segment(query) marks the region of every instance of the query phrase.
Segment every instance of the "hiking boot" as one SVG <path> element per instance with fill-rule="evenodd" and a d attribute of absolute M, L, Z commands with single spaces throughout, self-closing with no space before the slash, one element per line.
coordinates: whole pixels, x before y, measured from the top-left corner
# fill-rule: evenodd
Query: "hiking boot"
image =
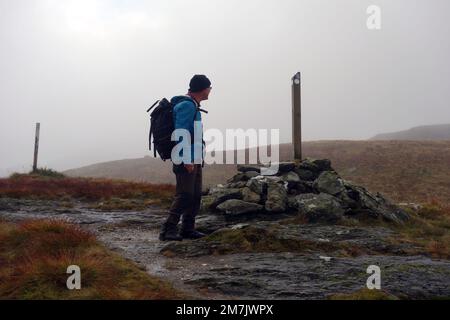
<path fill-rule="evenodd" d="M 203 233 L 195 230 L 191 230 L 193 231 L 181 231 L 180 235 L 181 235 L 182 238 L 187 239 L 198 239 L 206 236 L 207 235 Z"/>
<path fill-rule="evenodd" d="M 161 232 L 159 236 L 159 240 L 162 241 L 182 241 L 183 238 L 178 234 L 176 225 L 165 223 L 162 228 Z"/>

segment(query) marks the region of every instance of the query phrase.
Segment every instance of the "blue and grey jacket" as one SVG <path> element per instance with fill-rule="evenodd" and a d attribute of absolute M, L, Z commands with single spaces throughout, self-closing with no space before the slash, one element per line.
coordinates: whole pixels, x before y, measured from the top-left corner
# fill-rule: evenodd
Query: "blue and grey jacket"
<path fill-rule="evenodd" d="M 200 105 L 190 97 L 186 95 L 172 97 L 171 102 L 173 106 L 173 118 L 175 131 L 177 129 L 185 129 L 190 132 L 191 142 L 191 152 L 190 161 L 182 161 L 185 163 L 195 163 L 202 164 L 205 157 L 206 150 L 205 149 L 203 139 L 203 130 L 201 113 L 199 109 Z M 180 157 L 184 159 L 183 154 L 183 149 L 179 153 Z M 182 141 L 184 137 L 179 137 L 177 143 Z M 195 125 L 195 132 L 198 136 L 194 138 L 194 123 Z"/>

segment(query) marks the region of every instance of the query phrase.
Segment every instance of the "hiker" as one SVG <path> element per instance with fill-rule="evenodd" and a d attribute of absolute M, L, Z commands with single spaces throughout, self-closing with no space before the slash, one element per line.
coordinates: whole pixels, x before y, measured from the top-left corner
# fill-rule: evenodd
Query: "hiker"
<path fill-rule="evenodd" d="M 196 127 L 201 123 L 200 101 L 207 100 L 211 89 L 211 81 L 204 75 L 194 75 L 190 82 L 187 95 L 176 96 L 171 99 L 173 106 L 174 129 L 185 129 L 189 131 L 191 135 L 191 151 L 190 162 L 183 161 L 179 164 L 172 163 L 172 170 L 176 176 L 176 192 L 174 200 L 170 208 L 168 217 L 165 223 L 163 224 L 159 238 L 162 241 L 179 241 L 183 239 L 197 239 L 206 235 L 196 230 L 195 229 L 195 218 L 200 208 L 202 188 L 202 169 L 204 165 L 205 147 L 204 149 L 203 132 L 201 138 L 201 155 L 194 154 L 194 151 L 199 150 L 194 140 L 194 118 Z M 182 216 L 182 221 L 180 233 L 177 232 L 177 226 Z M 201 158 L 201 163 L 194 163 L 195 156 Z M 187 158 L 183 156 L 183 160 Z M 182 157 L 182 150 L 180 154 Z"/>

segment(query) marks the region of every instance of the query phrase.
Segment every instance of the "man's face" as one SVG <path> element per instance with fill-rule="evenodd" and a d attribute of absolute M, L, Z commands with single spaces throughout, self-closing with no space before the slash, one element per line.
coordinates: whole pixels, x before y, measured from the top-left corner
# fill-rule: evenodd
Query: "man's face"
<path fill-rule="evenodd" d="M 201 91 L 201 94 L 202 100 L 208 100 L 210 92 L 212 88 L 213 87 L 208 87 L 210 88 L 207 88 Z"/>

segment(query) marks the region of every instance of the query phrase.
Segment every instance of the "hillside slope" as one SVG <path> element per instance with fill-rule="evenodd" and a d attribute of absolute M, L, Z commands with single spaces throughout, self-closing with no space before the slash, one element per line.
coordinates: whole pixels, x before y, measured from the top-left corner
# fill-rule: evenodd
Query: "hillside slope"
<path fill-rule="evenodd" d="M 365 186 L 373 192 L 381 192 L 396 201 L 426 202 L 435 199 L 441 202 L 449 203 L 450 182 L 450 141 L 354 141 L 338 140 L 336 141 L 320 141 L 304 142 L 303 147 L 303 157 L 322 158 L 327 158 L 331 160 L 335 169 L 346 179 Z M 171 170 L 171 163 L 150 157 L 122 160 L 96 164 L 90 166 L 64 171 L 68 176 L 81 176 L 118 178 L 156 183 L 175 183 L 174 176 Z M 205 165 L 204 182 L 205 187 L 224 182 L 236 172 L 236 165 Z M 291 144 L 281 144 L 280 149 L 280 158 L 284 161 L 292 158 L 293 151 Z"/>
<path fill-rule="evenodd" d="M 450 140 L 450 124 L 441 124 L 437 125 L 431 125 L 414 127 L 410 129 L 402 131 L 397 132 L 385 133 L 379 134 L 371 138 L 371 140 Z"/>

